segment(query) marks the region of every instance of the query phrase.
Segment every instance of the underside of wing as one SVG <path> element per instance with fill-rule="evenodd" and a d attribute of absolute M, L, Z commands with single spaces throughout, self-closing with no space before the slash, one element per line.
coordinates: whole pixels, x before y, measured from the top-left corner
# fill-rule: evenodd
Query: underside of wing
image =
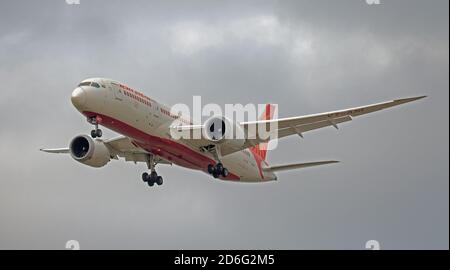
<path fill-rule="evenodd" d="M 104 145 L 108 148 L 111 158 L 116 159 L 120 157 L 125 159 L 125 161 L 140 162 L 148 162 L 150 153 L 133 143 L 131 139 L 125 136 L 120 136 L 112 139 L 108 139 L 103 141 Z M 66 154 L 70 154 L 70 148 L 56 148 L 54 149 L 40 149 L 40 151 L 51 153 Z M 173 164 L 168 161 L 157 156 L 154 156 L 154 161 L 159 164 Z"/>
<path fill-rule="evenodd" d="M 133 143 L 131 139 L 125 136 L 119 136 L 119 137 L 111 139 L 105 141 L 105 144 L 108 148 L 113 154 L 123 158 L 127 161 L 140 162 L 147 162 L 148 158 L 149 152 L 148 152 L 137 145 Z M 166 160 L 155 156 L 155 162 L 161 164 L 173 164 Z"/>

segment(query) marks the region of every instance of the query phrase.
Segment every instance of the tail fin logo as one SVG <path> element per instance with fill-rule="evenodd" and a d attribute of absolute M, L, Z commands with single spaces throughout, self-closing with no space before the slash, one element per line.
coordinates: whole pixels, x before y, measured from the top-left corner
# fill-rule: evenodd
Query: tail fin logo
<path fill-rule="evenodd" d="M 250 151 L 255 155 L 259 156 L 262 160 L 266 160 L 267 155 L 268 143 L 262 143 L 260 144 L 250 148 Z M 272 120 L 273 118 L 276 107 L 274 105 L 270 104 L 266 104 L 265 109 L 259 118 L 259 120 Z"/>

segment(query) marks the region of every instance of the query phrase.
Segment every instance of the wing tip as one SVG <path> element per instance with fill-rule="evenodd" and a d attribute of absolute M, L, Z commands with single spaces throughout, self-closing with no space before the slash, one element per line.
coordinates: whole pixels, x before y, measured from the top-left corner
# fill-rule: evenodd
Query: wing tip
<path fill-rule="evenodd" d="M 424 95 L 420 96 L 412 97 L 400 99 L 395 100 L 395 102 L 397 102 L 401 104 L 406 103 L 412 102 L 415 101 L 429 97 L 427 95 Z"/>
<path fill-rule="evenodd" d="M 323 165 L 330 164 L 334 164 L 341 163 L 341 161 L 335 160 L 331 160 L 329 161 L 325 161 L 324 160 Z"/>

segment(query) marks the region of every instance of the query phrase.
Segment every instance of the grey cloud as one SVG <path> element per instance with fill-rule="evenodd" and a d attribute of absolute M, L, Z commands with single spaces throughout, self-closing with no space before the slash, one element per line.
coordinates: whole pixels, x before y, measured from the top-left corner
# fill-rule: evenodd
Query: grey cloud
<path fill-rule="evenodd" d="M 63 249 L 66 240 L 78 239 L 82 248 L 234 248 L 363 249 L 366 240 L 377 239 L 385 249 L 448 249 L 448 97 L 449 82 L 448 1 L 383 1 L 381 6 L 368 6 L 362 1 L 172 1 L 82 1 L 80 6 L 70 6 L 61 1 L 1 1 L 0 6 L 0 76 L 3 91 L 0 100 L 0 116 L 3 126 L 0 136 L 1 161 L 0 198 L 0 249 L 48 248 Z M 270 164 L 333 158 L 344 161 L 338 165 L 280 174 L 278 183 L 255 185 L 238 185 L 214 181 L 204 174 L 175 167 L 162 167 L 158 169 L 165 178 L 164 187 L 150 189 L 138 178 L 146 166 L 113 162 L 99 170 L 84 167 L 67 156 L 46 155 L 36 150 L 45 146 L 64 146 L 76 134 L 89 132 L 90 127 L 71 105 L 69 98 L 72 89 L 82 79 L 94 76 L 110 77 L 124 82 L 167 104 L 190 103 L 193 95 L 201 95 L 204 103 L 279 103 L 281 117 L 340 109 L 399 97 L 426 94 L 429 98 L 413 104 L 354 120 L 337 131 L 330 128 L 305 135 L 305 139 L 289 138 L 280 142 L 278 148 L 269 155 Z M 177 27 L 199 28 L 204 36 L 195 50 L 174 50 Z M 269 26 L 236 25 L 262 17 L 269 18 Z"/>

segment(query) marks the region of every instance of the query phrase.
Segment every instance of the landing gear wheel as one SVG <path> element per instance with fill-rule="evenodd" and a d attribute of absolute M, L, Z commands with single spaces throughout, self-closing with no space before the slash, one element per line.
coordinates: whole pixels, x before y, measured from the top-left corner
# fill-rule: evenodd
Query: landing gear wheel
<path fill-rule="evenodd" d="M 223 168 L 223 164 L 219 162 L 220 163 L 217 163 L 216 167 L 216 171 L 220 173 L 222 172 L 224 167 Z"/>
<path fill-rule="evenodd" d="M 207 170 L 209 174 L 213 174 L 215 170 L 215 169 L 214 165 L 210 164 L 209 163 Z"/>
<path fill-rule="evenodd" d="M 157 185 L 161 186 L 163 183 L 163 178 L 161 176 L 157 176 L 156 179 L 156 181 Z"/>
<path fill-rule="evenodd" d="M 156 173 L 156 171 L 153 171 L 149 174 L 145 172 L 142 174 L 142 178 L 144 182 L 148 182 L 147 183 L 150 187 L 154 186 L 155 183 L 160 186 L 161 185 L 163 184 L 163 178 Z"/>
<path fill-rule="evenodd" d="M 221 173 L 223 177 L 225 177 L 226 178 L 229 174 L 229 172 L 227 168 L 223 168 L 222 173 Z"/>
<path fill-rule="evenodd" d="M 220 162 L 215 165 L 215 166 L 211 164 L 208 165 L 207 169 L 208 173 L 214 177 L 214 178 L 218 178 L 221 176 L 223 176 L 225 178 L 229 176 L 229 172 L 227 168 L 225 168 L 221 162 Z"/>
<path fill-rule="evenodd" d="M 102 131 L 101 129 L 97 129 L 95 130 L 91 130 L 91 137 L 93 138 L 100 137 L 98 138 L 102 137 Z"/>
<path fill-rule="evenodd" d="M 147 169 L 148 167 L 149 173 L 144 173 L 143 176 L 142 176 L 144 181 L 147 182 L 148 186 L 152 187 L 154 184 L 161 185 L 163 184 L 163 178 L 156 173 L 155 167 L 158 163 L 157 162 L 152 154 L 148 154 L 146 157 Z M 145 177 L 146 180 L 144 180 Z"/>

